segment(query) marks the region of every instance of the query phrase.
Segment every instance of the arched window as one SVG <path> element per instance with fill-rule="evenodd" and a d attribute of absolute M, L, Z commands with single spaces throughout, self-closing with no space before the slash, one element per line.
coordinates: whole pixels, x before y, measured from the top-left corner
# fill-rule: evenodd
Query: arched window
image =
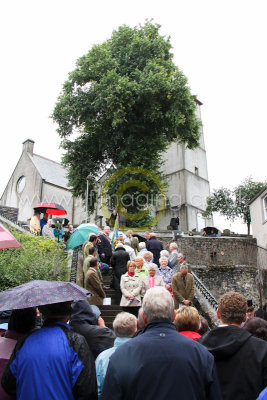
<path fill-rule="evenodd" d="M 26 182 L 26 180 L 25 176 L 22 176 L 18 179 L 16 189 L 18 194 L 20 194 L 23 190 L 25 186 Z"/>

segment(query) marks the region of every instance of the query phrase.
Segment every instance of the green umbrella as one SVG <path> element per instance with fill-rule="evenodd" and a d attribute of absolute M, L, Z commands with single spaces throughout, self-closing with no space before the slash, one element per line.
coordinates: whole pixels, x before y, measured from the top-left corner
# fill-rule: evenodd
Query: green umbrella
<path fill-rule="evenodd" d="M 95 224 L 88 223 L 84 223 L 79 226 L 79 227 L 75 229 L 67 243 L 67 249 L 73 249 L 81 245 L 87 240 L 89 239 L 90 234 L 97 234 L 100 232 L 100 228 L 95 225 Z"/>

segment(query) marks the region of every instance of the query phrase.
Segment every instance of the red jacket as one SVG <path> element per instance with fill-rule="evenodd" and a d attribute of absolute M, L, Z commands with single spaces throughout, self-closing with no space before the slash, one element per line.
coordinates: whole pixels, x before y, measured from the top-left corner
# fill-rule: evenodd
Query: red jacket
<path fill-rule="evenodd" d="M 202 336 L 198 333 L 194 331 L 183 331 L 179 332 L 179 333 L 191 339 L 196 341 L 197 340 Z"/>

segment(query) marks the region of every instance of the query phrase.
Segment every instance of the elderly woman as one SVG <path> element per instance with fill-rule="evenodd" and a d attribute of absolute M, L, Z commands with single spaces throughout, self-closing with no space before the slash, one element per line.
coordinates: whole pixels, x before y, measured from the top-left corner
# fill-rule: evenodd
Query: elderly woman
<path fill-rule="evenodd" d="M 188 306 L 182 306 L 177 310 L 176 315 L 174 322 L 178 332 L 183 335 L 189 338 L 194 340 L 198 340 L 201 336 L 198 332 L 199 329 L 201 324 L 200 316 L 198 312 L 194 307 Z"/>
<path fill-rule="evenodd" d="M 148 269 L 148 265 L 152 263 L 153 263 L 153 253 L 149 251 L 148 251 L 144 253 L 143 257 L 145 261 L 145 265 Z"/>
<path fill-rule="evenodd" d="M 158 272 L 158 275 L 162 276 L 163 282 L 164 280 L 165 287 L 167 290 L 171 291 L 171 283 L 173 274 L 173 270 L 169 267 L 168 266 L 168 261 L 167 257 L 160 257 L 159 261 L 160 265 Z"/>
<path fill-rule="evenodd" d="M 140 296 L 141 288 L 141 280 L 138 274 L 135 273 L 136 267 L 136 263 L 133 261 L 128 261 L 127 266 L 127 270 L 128 270 L 125 274 L 121 276 L 120 288 L 121 288 L 122 295 L 120 303 L 120 306 L 122 306 L 124 311 L 131 313 L 137 317 L 139 308 L 141 305 L 141 300 Z"/>
<path fill-rule="evenodd" d="M 136 257 L 135 262 L 136 264 L 136 268 L 135 273 L 138 274 L 141 280 L 146 276 L 148 276 L 148 271 L 144 264 L 145 262 L 143 257 Z"/>
<path fill-rule="evenodd" d="M 156 264 L 152 263 L 148 265 L 148 273 L 149 275 L 143 278 L 142 283 L 142 294 L 144 295 L 148 289 L 149 289 L 155 286 L 160 286 L 164 287 L 165 285 L 163 280 L 161 276 L 157 275 L 156 274 L 158 268 Z"/>
<path fill-rule="evenodd" d="M 174 321 L 174 325 L 175 325 L 178 332 L 185 336 L 189 338 L 190 339 L 197 340 L 202 337 L 201 336 L 198 332 L 199 329 L 201 324 L 200 317 L 200 316 L 196 308 L 188 306 L 181 306 L 176 312 L 176 316 Z"/>
<path fill-rule="evenodd" d="M 170 255 L 168 251 L 169 250 L 162 250 L 160 253 L 160 257 L 166 257 L 168 260 L 168 267 L 173 268 L 171 262 L 169 261 L 169 257 Z"/>

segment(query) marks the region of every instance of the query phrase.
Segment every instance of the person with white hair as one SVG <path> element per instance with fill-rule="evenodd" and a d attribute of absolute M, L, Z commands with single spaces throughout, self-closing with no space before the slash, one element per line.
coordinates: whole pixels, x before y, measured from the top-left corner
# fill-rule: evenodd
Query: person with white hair
<path fill-rule="evenodd" d="M 147 291 L 149 289 L 156 286 L 160 286 L 164 287 L 165 285 L 161 275 L 156 275 L 158 268 L 156 264 L 152 263 L 148 265 L 148 273 L 149 275 L 143 278 L 142 281 L 142 288 L 141 292 L 143 296 Z"/>
<path fill-rule="evenodd" d="M 146 243 L 144 242 L 140 242 L 139 245 L 139 250 L 140 250 L 137 254 L 137 256 L 139 256 L 143 257 L 145 252 L 147 252 L 146 245 Z"/>
<path fill-rule="evenodd" d="M 153 263 L 153 253 L 149 251 L 146 251 L 143 256 L 143 257 L 145 261 L 145 265 L 148 269 L 148 265 L 152 263 Z"/>
<path fill-rule="evenodd" d="M 134 261 L 136 257 L 136 255 L 135 251 L 131 246 L 131 242 L 129 238 L 125 238 L 127 239 L 124 239 L 124 247 L 125 249 L 128 253 L 131 261 Z"/>
<path fill-rule="evenodd" d="M 147 400 L 162 399 L 174 400 L 178 398 L 194 400 L 222 400 L 221 393 L 213 357 L 204 346 L 177 333 L 175 326 L 172 322 L 175 316 L 173 299 L 168 291 L 162 287 L 155 287 L 148 290 L 144 297 L 142 314 L 145 325 L 143 332 L 118 348 L 109 361 L 109 366 L 107 371 L 101 396 L 101 400 L 136 400 L 143 399 Z"/>
<path fill-rule="evenodd" d="M 160 265 L 158 272 L 158 275 L 160 275 L 164 281 L 165 287 L 167 290 L 171 291 L 171 285 L 173 273 L 173 270 L 169 267 L 168 266 L 168 261 L 167 257 L 160 257 L 159 261 Z"/>
<path fill-rule="evenodd" d="M 168 267 L 173 268 L 171 262 L 169 261 L 169 257 L 170 255 L 168 251 L 169 250 L 162 250 L 160 253 L 160 257 L 166 257 L 168 260 Z"/>
<path fill-rule="evenodd" d="M 169 260 L 172 265 L 172 267 L 175 273 L 179 271 L 178 251 L 178 246 L 176 242 L 171 242 L 169 246 L 170 251 Z"/>
<path fill-rule="evenodd" d="M 96 366 L 97 385 L 98 391 L 98 396 L 102 395 L 101 394 L 104 381 L 110 358 L 117 348 L 132 338 L 136 332 L 137 328 L 137 318 L 133 315 L 129 313 L 125 312 L 120 312 L 115 318 L 113 322 L 113 329 L 116 336 L 114 346 L 100 353 L 95 362 Z"/>
<path fill-rule="evenodd" d="M 48 219 L 47 222 L 47 224 L 43 226 L 42 233 L 42 234 L 44 237 L 48 237 L 52 239 L 56 239 L 55 238 L 53 231 L 52 224 L 52 219 Z"/>

